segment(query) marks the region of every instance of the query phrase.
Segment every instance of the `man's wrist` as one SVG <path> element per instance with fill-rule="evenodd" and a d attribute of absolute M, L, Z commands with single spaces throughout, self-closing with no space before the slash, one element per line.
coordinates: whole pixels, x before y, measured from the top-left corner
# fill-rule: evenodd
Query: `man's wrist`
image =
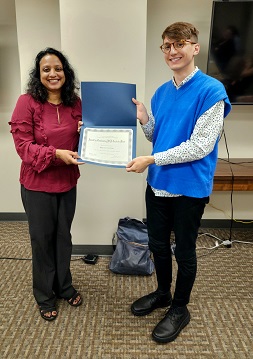
<path fill-rule="evenodd" d="M 147 117 L 142 119 L 138 119 L 140 124 L 143 126 L 147 124 L 149 120 L 149 119 L 148 115 Z"/>
<path fill-rule="evenodd" d="M 146 156 L 148 157 L 148 161 L 149 165 L 152 164 L 156 163 L 155 162 L 154 156 Z"/>

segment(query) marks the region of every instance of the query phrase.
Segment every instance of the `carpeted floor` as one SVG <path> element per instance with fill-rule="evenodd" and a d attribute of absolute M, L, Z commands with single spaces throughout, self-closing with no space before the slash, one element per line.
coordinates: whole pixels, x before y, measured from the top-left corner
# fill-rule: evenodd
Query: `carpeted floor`
<path fill-rule="evenodd" d="M 74 286 L 83 294 L 84 304 L 77 308 L 73 308 L 64 301 L 58 301 L 59 316 L 54 322 L 46 322 L 40 316 L 32 295 L 31 282 L 31 260 L 23 260 L 1 259 L 0 296 L 0 346 L 0 358 L 7 359 L 48 359 L 65 359 L 69 358 L 100 359 L 217 359 L 221 358 L 236 359 L 253 358 L 253 235 L 253 231 L 244 231 L 234 230 L 233 239 L 252 243 L 246 244 L 233 242 L 231 249 L 222 246 L 212 251 L 200 247 L 212 247 L 215 242 L 214 238 L 204 235 L 198 239 L 198 273 L 189 306 L 192 320 L 173 343 L 165 344 L 158 344 L 152 341 L 150 334 L 153 328 L 162 317 L 165 310 L 159 309 L 144 317 L 134 317 L 130 311 L 130 303 L 140 296 L 154 290 L 156 285 L 155 274 L 149 277 L 123 276 L 111 273 L 108 268 L 110 257 L 100 257 L 96 265 L 88 265 L 74 256 L 71 265 Z M 31 258 L 27 222 L 0 222 L 0 258 Z M 204 231 L 226 240 L 229 234 L 226 230 L 206 229 Z M 176 261 L 172 262 L 176 270 Z"/>

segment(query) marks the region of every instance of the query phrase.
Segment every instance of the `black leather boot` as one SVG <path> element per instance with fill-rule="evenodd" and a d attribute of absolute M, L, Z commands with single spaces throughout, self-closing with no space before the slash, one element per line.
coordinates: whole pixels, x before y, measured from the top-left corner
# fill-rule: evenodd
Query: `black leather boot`
<path fill-rule="evenodd" d="M 158 290 L 140 298 L 134 302 L 131 306 L 131 310 L 134 315 L 138 316 L 142 316 L 146 315 L 150 313 L 154 310 L 158 308 L 162 308 L 170 306 L 172 301 L 171 293 L 169 292 L 165 294 L 161 294 Z"/>
<path fill-rule="evenodd" d="M 168 311 L 165 316 L 157 325 L 154 329 L 152 333 L 152 338 L 157 342 L 161 343 L 165 343 L 170 342 L 176 339 L 180 332 L 190 321 L 190 314 L 186 306 L 182 307 L 178 307 L 172 306 Z"/>

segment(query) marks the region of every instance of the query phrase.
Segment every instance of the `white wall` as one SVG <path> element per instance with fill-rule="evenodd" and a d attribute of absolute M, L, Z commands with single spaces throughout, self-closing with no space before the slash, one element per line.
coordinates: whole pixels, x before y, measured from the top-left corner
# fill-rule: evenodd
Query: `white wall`
<path fill-rule="evenodd" d="M 1 191 L 0 212 L 23 212 L 20 198 L 18 181 L 20 161 L 15 151 L 7 122 L 10 117 L 18 95 L 23 91 L 32 62 L 38 51 L 47 46 L 61 48 L 67 55 L 71 63 L 76 70 L 80 81 L 113 81 L 137 83 L 137 97 L 149 107 L 151 97 L 156 87 L 171 78 L 171 73 L 165 63 L 159 48 L 162 32 L 167 25 L 175 21 L 188 21 L 194 23 L 200 31 L 201 52 L 196 59 L 196 63 L 205 73 L 206 67 L 212 4 L 212 0 L 179 0 L 175 1 L 163 0 L 46 0 L 42 1 L 26 0 L 0 0 L 0 116 L 0 148 L 1 172 L 0 183 Z M 112 235 L 121 216 L 145 217 L 144 195 L 146 174 L 127 174 L 124 169 L 117 169 L 88 165 L 81 166 L 81 176 L 78 186 L 78 204 L 72 232 L 74 244 L 110 244 Z M 252 106 L 235 106 L 225 122 L 225 128 L 230 157 L 252 157 L 252 147 L 253 127 Z M 211 197 L 211 204 L 207 208 L 203 218 L 230 218 L 230 192 L 214 192 Z M 234 196 L 234 218 L 252 219 L 252 214 L 253 192 L 236 192 Z M 137 154 L 150 154 L 150 147 L 139 128 Z M 226 154 L 224 139 L 220 139 L 220 156 L 225 158 Z"/>
<path fill-rule="evenodd" d="M 82 1 L 78 0 L 60 0 L 62 49 L 71 56 L 72 61 L 78 70 L 79 81 L 110 81 L 132 83 L 137 83 L 138 98 L 144 99 L 145 79 L 146 20 L 146 0 L 116 0 L 86 0 Z M 123 169 L 108 168 L 86 164 L 80 168 L 81 172 L 81 178 L 78 185 L 78 197 L 77 210 L 72 229 L 74 241 L 78 243 L 94 244 L 110 244 L 113 233 L 116 229 L 118 219 L 122 216 L 129 216 L 142 218 L 144 209 L 143 195 L 144 197 L 143 175 L 129 174 Z M 143 134 L 139 130 L 138 139 Z M 141 145 L 138 140 L 138 153 Z"/>
<path fill-rule="evenodd" d="M 59 0 L 45 0 L 41 1 L 27 0 L 15 0 L 16 8 L 17 28 L 18 44 L 20 60 L 21 86 L 22 91 L 24 91 L 30 69 L 33 67 L 35 57 L 38 52 L 47 47 L 54 47 L 60 50 L 61 46 L 60 21 L 59 10 Z"/>
<path fill-rule="evenodd" d="M 15 12 L 15 0 L 0 0 L 0 86 L 0 158 L 1 168 L 0 185 L 1 191 L 0 212 L 17 211 L 23 210 L 20 204 L 18 190 L 17 177 L 19 173 L 19 162 L 17 156 L 14 151 L 8 123 L 11 111 L 16 101 L 17 96 L 20 94 L 20 80 L 19 57 L 17 43 L 16 21 Z M 18 206 L 14 205 L 18 202 Z"/>
<path fill-rule="evenodd" d="M 12 112 L 18 97 L 24 90 L 28 77 L 29 70 L 31 69 L 35 55 L 42 49 L 48 46 L 61 47 L 60 42 L 60 28 L 59 5 L 58 0 L 44 0 L 43 2 L 31 0 L 0 0 L 0 104 L 0 150 L 1 172 L 0 185 L 1 191 L 0 212 L 24 212 L 20 198 L 20 191 L 19 176 L 20 160 L 15 151 L 8 123 L 10 120 Z"/>

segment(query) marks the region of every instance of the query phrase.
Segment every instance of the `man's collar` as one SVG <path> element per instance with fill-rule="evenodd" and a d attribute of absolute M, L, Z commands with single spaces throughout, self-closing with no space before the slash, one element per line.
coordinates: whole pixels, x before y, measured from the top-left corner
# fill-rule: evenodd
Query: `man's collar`
<path fill-rule="evenodd" d="M 172 77 L 172 81 L 175 87 L 178 89 L 191 79 L 199 69 L 197 68 L 199 67 L 195 66 L 195 69 L 178 85 L 177 85 L 175 81 L 174 76 Z"/>

